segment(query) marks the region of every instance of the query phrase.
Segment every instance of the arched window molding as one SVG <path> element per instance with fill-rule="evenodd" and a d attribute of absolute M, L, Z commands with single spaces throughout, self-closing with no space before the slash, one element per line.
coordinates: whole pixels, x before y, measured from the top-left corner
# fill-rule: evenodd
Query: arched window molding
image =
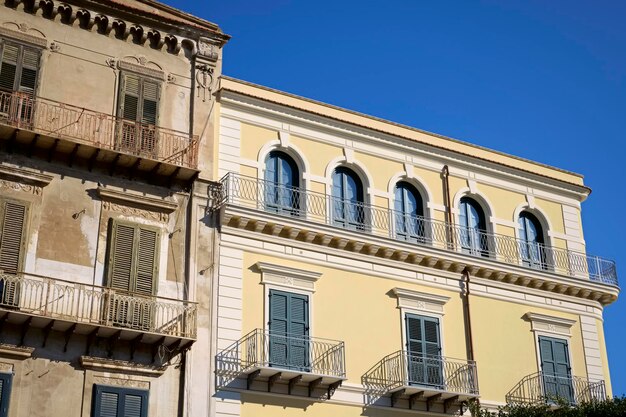
<path fill-rule="evenodd" d="M 373 198 L 372 185 L 373 183 L 372 178 L 368 171 L 363 164 L 355 160 L 348 162 L 345 156 L 340 156 L 332 160 L 327 164 L 325 172 L 326 184 L 326 189 L 327 195 L 332 195 L 332 176 L 336 168 L 343 167 L 347 168 L 355 172 L 360 179 L 364 190 L 364 204 L 368 205 L 372 204 Z"/>
<path fill-rule="evenodd" d="M 429 219 L 434 219 L 435 217 L 433 205 L 433 198 L 429 188 L 426 186 L 426 182 L 420 177 L 413 175 L 409 175 L 405 172 L 401 172 L 392 176 L 388 184 L 389 204 L 389 208 L 393 210 L 395 206 L 395 189 L 397 184 L 401 182 L 406 182 L 416 188 L 422 198 L 423 206 L 423 216 Z"/>

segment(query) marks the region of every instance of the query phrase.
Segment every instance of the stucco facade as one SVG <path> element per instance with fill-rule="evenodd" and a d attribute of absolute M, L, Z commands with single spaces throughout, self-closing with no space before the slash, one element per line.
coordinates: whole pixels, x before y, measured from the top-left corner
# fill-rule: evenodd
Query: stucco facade
<path fill-rule="evenodd" d="M 211 275 L 213 230 L 206 217 L 207 187 L 200 172 L 212 170 L 212 145 L 214 92 L 221 69 L 221 48 L 229 38 L 215 25 L 153 1 L 19 1 L 3 3 L 0 9 L 0 136 L 1 272 L 0 287 L 0 371 L 2 379 L 1 416 L 103 416 L 111 406 L 117 414 L 158 416 L 207 415 L 208 369 Z"/>
<path fill-rule="evenodd" d="M 619 292 L 614 262 L 586 254 L 580 206 L 590 193 L 581 175 L 221 75 L 223 47 L 230 38 L 216 25 L 150 0 L 7 1 L 0 11 L 0 417 L 43 416 L 336 416 L 449 415 L 466 413 L 469 400 L 492 408 L 513 401 L 550 401 L 555 394 L 575 402 L 612 395 L 602 322 L 603 307 L 615 301 Z"/>
<path fill-rule="evenodd" d="M 511 401 L 538 401 L 549 396 L 549 387 L 529 389 L 531 385 L 547 384 L 546 342 L 565 348 L 568 373 L 566 388 L 573 402 L 612 393 L 602 328 L 602 308 L 618 296 L 613 263 L 586 255 L 580 214 L 581 204 L 589 194 L 580 175 L 223 76 L 219 93 L 219 124 L 216 129 L 214 176 L 221 178 L 222 203 L 215 208 L 221 219 L 217 324 L 213 335 L 218 348 L 215 415 L 342 415 L 452 414 L 466 411 L 467 402 L 477 398 L 484 407 L 497 407 Z M 298 336 L 307 347 L 304 362 L 295 364 L 292 354 L 297 342 L 282 342 L 275 323 L 282 320 L 282 307 L 273 299 L 284 294 L 296 300 L 303 297 L 309 304 L 303 311 L 307 328 Z M 436 346 L 438 353 L 427 355 L 415 343 L 421 336 L 410 326 L 421 321 L 436 324 L 436 338 L 423 346 Z M 541 236 L 536 264 L 526 248 L 530 241 L 522 219 L 531 218 Z M 484 217 L 481 225 L 468 225 L 467 201 L 471 200 Z M 411 189 L 418 197 L 408 212 L 400 203 L 399 189 Z M 339 180 L 347 171 L 358 186 L 346 192 Z M 291 301 L 288 316 L 302 310 Z M 471 230 L 479 230 L 480 238 L 472 243 Z"/>

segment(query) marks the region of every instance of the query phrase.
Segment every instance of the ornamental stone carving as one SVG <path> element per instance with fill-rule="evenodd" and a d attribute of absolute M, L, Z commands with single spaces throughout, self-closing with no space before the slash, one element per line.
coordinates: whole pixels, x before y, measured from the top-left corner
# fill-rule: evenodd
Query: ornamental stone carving
<path fill-rule="evenodd" d="M 149 390 L 150 386 L 150 383 L 146 381 L 141 381 L 128 379 L 114 378 L 107 377 L 103 376 L 94 376 L 93 381 L 96 384 L 110 385 L 126 387 L 132 388 L 136 388 Z"/>
<path fill-rule="evenodd" d="M 197 54 L 202 57 L 214 62 L 218 60 L 219 54 L 219 49 L 218 45 L 205 38 L 201 38 L 198 42 L 198 47 Z"/>
<path fill-rule="evenodd" d="M 132 216 L 136 216 L 144 218 L 150 220 L 162 222 L 167 222 L 169 219 L 169 214 L 167 213 L 151 211 L 123 205 L 114 203 L 109 201 L 103 201 L 103 209 L 111 211 L 115 211 L 127 215 Z"/>
<path fill-rule="evenodd" d="M 0 179 L 0 188 L 8 189 L 16 191 L 21 191 L 29 193 L 38 196 L 42 194 L 42 187 L 34 185 L 29 184 L 25 184 L 4 179 Z"/>

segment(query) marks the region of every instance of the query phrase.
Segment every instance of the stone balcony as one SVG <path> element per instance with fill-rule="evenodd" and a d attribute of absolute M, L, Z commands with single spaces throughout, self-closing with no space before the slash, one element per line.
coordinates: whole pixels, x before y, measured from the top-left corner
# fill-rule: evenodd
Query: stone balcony
<path fill-rule="evenodd" d="M 154 296 L 146 296 L 118 291 L 110 288 L 30 274 L 21 274 L 13 275 L 0 272 L 0 332 L 9 324 L 21 328 L 21 341 L 16 345 L 23 346 L 26 334 L 30 328 L 43 329 L 44 347 L 51 331 L 62 332 L 65 336 L 65 349 L 72 335 L 87 336 L 87 340 L 92 342 L 96 339 L 108 339 L 112 342 L 111 347 L 118 340 L 130 342 L 132 350 L 139 344 L 152 345 L 155 349 L 165 345 L 171 352 L 189 348 L 196 338 L 197 325 L 196 321 L 197 311 L 197 303 Z"/>
<path fill-rule="evenodd" d="M 151 176 L 187 181 L 196 175 L 198 162 L 198 137 L 192 137 L 187 133 L 122 119 L 110 114 L 103 113 L 19 92 L 0 92 L 0 138 L 5 141 L 6 149 L 9 153 L 20 151 L 30 156 L 38 155 L 44 159 L 63 158 L 69 166 L 81 164 L 91 170 L 96 166 L 103 167 L 112 174 L 117 171 L 122 171 L 131 177 L 142 173 Z"/>

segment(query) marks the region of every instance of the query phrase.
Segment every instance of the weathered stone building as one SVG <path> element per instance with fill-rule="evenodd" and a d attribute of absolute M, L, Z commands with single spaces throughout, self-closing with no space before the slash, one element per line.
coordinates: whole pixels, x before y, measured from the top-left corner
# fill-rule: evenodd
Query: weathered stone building
<path fill-rule="evenodd" d="M 228 39 L 216 25 L 150 0 L 121 1 L 117 0 L 21 1 L 4 1 L 0 9 L 0 359 L 0 416 L 145 416 L 149 416 L 206 415 L 209 388 L 208 361 L 213 230 L 205 217 L 207 194 L 200 172 L 212 172 L 213 93 L 221 70 L 221 48 Z"/>

